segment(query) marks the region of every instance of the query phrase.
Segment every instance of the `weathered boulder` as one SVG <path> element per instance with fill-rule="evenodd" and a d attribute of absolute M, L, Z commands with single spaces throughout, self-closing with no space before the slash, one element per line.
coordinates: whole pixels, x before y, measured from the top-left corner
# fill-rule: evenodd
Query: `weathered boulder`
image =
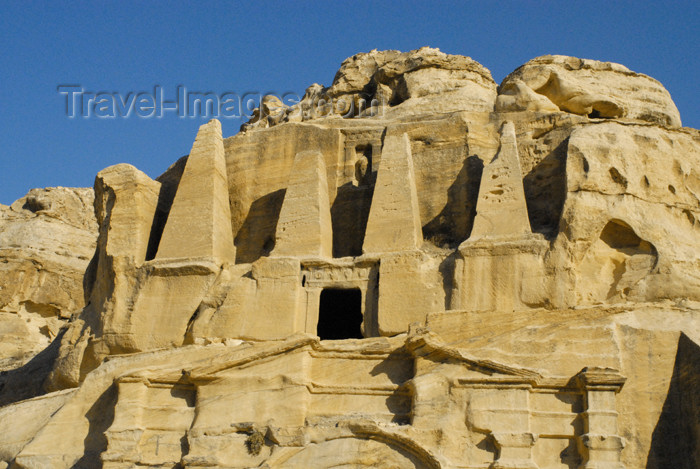
<path fill-rule="evenodd" d="M 275 96 L 265 96 L 250 121 L 242 126 L 243 130 L 269 127 L 284 122 L 294 122 L 333 117 L 351 118 L 356 116 L 395 117 L 413 115 L 428 115 L 442 112 L 465 111 L 489 111 L 493 108 L 496 97 L 496 85 L 489 71 L 479 63 L 468 57 L 446 54 L 435 48 L 424 47 L 417 50 L 403 53 L 399 51 L 373 51 L 356 55 L 345 60 L 336 74 L 330 87 L 315 84 L 308 88 L 300 103 L 287 107 Z"/>
<path fill-rule="evenodd" d="M 455 110 L 466 111 L 486 111 L 491 109 L 494 102 L 495 83 L 487 69 L 477 62 L 468 57 L 450 55 L 433 48 L 425 47 L 420 49 L 404 53 L 396 51 L 374 51 L 364 54 L 359 54 L 344 61 L 327 92 L 330 98 L 337 101 L 342 99 L 349 105 L 354 96 L 365 95 L 369 104 L 374 100 L 384 105 L 387 115 L 430 114 Z"/>
<path fill-rule="evenodd" d="M 593 118 L 626 118 L 644 121 L 671 127 L 681 127 L 681 121 L 679 113 L 668 92 L 660 83 L 649 76 L 634 72 L 620 64 L 556 55 L 547 55 L 530 60 L 506 77 L 501 84 L 495 110 L 499 112 L 527 111 L 550 112 L 559 110 Z"/>

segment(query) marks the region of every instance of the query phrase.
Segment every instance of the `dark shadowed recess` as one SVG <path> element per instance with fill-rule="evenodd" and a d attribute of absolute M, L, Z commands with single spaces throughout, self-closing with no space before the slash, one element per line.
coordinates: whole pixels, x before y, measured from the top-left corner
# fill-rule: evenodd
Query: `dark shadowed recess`
<path fill-rule="evenodd" d="M 448 200 L 443 210 L 422 228 L 424 239 L 429 240 L 438 247 L 455 248 L 470 235 L 476 213 L 476 205 L 478 197 L 480 183 L 484 166 L 483 162 L 477 155 L 471 155 L 465 159 L 463 165 L 454 181 L 448 189 Z"/>
<path fill-rule="evenodd" d="M 234 242 L 236 249 L 236 263 L 251 263 L 260 258 L 269 254 L 275 246 L 275 233 L 286 189 L 280 189 L 257 199 L 251 205 L 246 219 L 236 235 Z"/>
<path fill-rule="evenodd" d="M 88 433 L 84 440 L 84 451 L 83 456 L 71 467 L 74 469 L 85 469 L 102 467 L 102 462 L 100 456 L 107 448 L 108 442 L 105 433 L 110 427 L 114 420 L 114 412 L 117 399 L 117 389 L 115 385 L 111 385 L 95 402 L 88 411 L 86 415 L 89 425 Z"/>
<path fill-rule="evenodd" d="M 156 180 L 161 183 L 161 188 L 159 194 L 156 211 L 151 229 L 146 257 L 146 261 L 155 258 L 161 237 L 180 181 L 185 168 L 188 156 L 184 156 L 177 161 L 172 165 L 160 176 Z"/>
<path fill-rule="evenodd" d="M 317 334 L 321 340 L 361 339 L 363 336 L 361 330 L 362 318 L 361 307 L 362 297 L 360 289 L 324 289 L 321 293 L 320 299 L 319 318 L 317 329 Z"/>
<path fill-rule="evenodd" d="M 61 340 L 65 332 L 63 328 L 49 345 L 24 365 L 16 369 L 0 372 L 0 407 L 16 402 L 45 394 L 44 383 L 52 369 L 55 361 L 58 355 Z"/>
<path fill-rule="evenodd" d="M 350 182 L 338 187 L 336 197 L 331 208 L 331 214 L 333 234 L 333 257 L 358 256 L 362 254 L 362 248 L 376 180 L 376 172 L 369 172 L 364 183 L 356 186 Z"/>
<path fill-rule="evenodd" d="M 647 462 L 646 469 L 663 469 L 667 468 L 682 469 L 695 469 L 700 468 L 700 346 L 682 332 L 679 338 L 676 358 L 668 392 L 662 411 L 652 436 L 652 440 Z"/>
<path fill-rule="evenodd" d="M 90 304 L 90 299 L 93 287 L 96 281 L 97 275 L 97 267 L 99 260 L 99 247 L 96 247 L 95 251 L 92 258 L 90 260 L 83 276 L 82 285 L 83 283 L 83 294 L 84 302 L 86 306 Z"/>
<path fill-rule="evenodd" d="M 568 143 L 568 138 L 562 142 L 548 155 L 543 159 L 525 176 L 523 181 L 529 219 L 533 233 L 541 233 L 551 240 L 558 232 L 560 219 L 566 197 L 566 159 Z"/>

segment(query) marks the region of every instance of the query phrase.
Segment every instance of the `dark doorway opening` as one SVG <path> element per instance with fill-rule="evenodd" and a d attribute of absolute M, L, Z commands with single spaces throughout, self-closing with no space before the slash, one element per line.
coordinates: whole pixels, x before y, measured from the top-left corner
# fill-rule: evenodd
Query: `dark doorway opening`
<path fill-rule="evenodd" d="M 320 299 L 319 318 L 317 329 L 317 333 L 321 340 L 359 339 L 363 338 L 361 331 L 362 316 L 361 307 L 362 296 L 360 289 L 324 289 L 321 293 Z"/>

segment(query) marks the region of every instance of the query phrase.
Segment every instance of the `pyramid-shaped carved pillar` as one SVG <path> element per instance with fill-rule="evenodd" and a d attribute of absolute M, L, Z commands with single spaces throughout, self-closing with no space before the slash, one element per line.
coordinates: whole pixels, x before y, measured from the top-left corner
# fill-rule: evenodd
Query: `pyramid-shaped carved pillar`
<path fill-rule="evenodd" d="M 182 258 L 209 258 L 221 262 L 235 260 L 235 250 L 232 233 L 227 174 L 221 127 L 219 120 L 213 120 L 200 127 L 188 159 L 173 201 L 155 259 Z"/>
<path fill-rule="evenodd" d="M 403 251 L 420 248 L 423 241 L 412 156 L 409 137 L 406 133 L 399 135 L 387 135 L 383 146 L 381 163 L 379 167 L 363 245 L 363 252 L 370 253 Z"/>
<path fill-rule="evenodd" d="M 279 218 L 276 231 L 276 242 L 272 255 L 284 257 L 332 257 L 332 227 L 328 188 L 325 163 L 322 153 L 318 151 L 305 151 L 296 154 L 292 167 Z"/>
<path fill-rule="evenodd" d="M 498 153 L 485 168 L 482 176 L 476 209 L 476 214 L 470 240 L 486 237 L 515 237 L 532 233 L 528 216 L 514 126 L 512 122 L 505 122 L 501 128 L 500 137 L 500 147 Z"/>

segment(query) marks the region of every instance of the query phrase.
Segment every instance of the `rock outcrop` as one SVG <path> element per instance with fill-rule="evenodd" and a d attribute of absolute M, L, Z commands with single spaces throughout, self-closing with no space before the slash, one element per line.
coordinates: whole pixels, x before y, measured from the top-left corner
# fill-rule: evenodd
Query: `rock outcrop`
<path fill-rule="evenodd" d="M 446 54 L 434 48 L 425 47 L 415 51 L 407 52 L 374 50 L 368 53 L 358 54 L 345 60 L 336 74 L 330 88 L 315 84 L 308 88 L 300 103 L 287 107 L 275 96 L 266 96 L 250 121 L 242 126 L 242 130 L 270 127 L 284 122 L 300 122 L 333 116 L 348 117 L 363 117 L 381 114 L 386 117 L 405 117 L 409 115 L 426 115 L 458 111 L 492 111 L 497 87 L 489 71 L 479 63 L 468 57 Z"/>
<path fill-rule="evenodd" d="M 506 77 L 500 87 L 496 107 L 498 112 L 521 111 L 535 111 L 550 112 L 559 110 L 593 118 L 627 118 L 645 121 L 671 127 L 681 127 L 681 121 L 679 113 L 669 94 L 659 82 L 648 76 L 634 72 L 619 64 L 561 56 L 542 56 L 528 62 Z"/>
<path fill-rule="evenodd" d="M 89 189 L 58 188 L 34 189 L 10 206 L 0 206 L 0 337 L 0 370 L 10 370 L 20 367 L 45 348 L 60 334 L 61 327 L 75 314 L 79 313 L 85 305 L 83 279 L 94 253 L 97 228 L 92 207 L 93 191 Z"/>
<path fill-rule="evenodd" d="M 700 465 L 698 379 L 700 368 L 700 131 L 681 127 L 680 116 L 667 91 L 657 81 L 615 64 L 552 55 L 531 60 L 496 86 L 487 69 L 471 59 L 426 48 L 411 52 L 373 51 L 346 59 L 329 87 L 311 85 L 302 101 L 290 107 L 269 95 L 238 135 L 224 138 L 216 120 L 201 126 L 191 152 L 155 181 L 126 163 L 99 172 L 94 191 L 95 222 L 85 211 L 93 192 L 64 190 L 34 191 L 11 207 L 0 207 L 1 300 L 8 330 L 32 314 L 41 316 L 41 340 L 0 349 L 7 370 L 0 378 L 0 429 L 0 460 L 13 468 L 121 467 L 294 468 L 320 467 L 511 468 L 693 468 Z M 36 273 L 38 257 L 54 262 L 48 274 Z"/>

